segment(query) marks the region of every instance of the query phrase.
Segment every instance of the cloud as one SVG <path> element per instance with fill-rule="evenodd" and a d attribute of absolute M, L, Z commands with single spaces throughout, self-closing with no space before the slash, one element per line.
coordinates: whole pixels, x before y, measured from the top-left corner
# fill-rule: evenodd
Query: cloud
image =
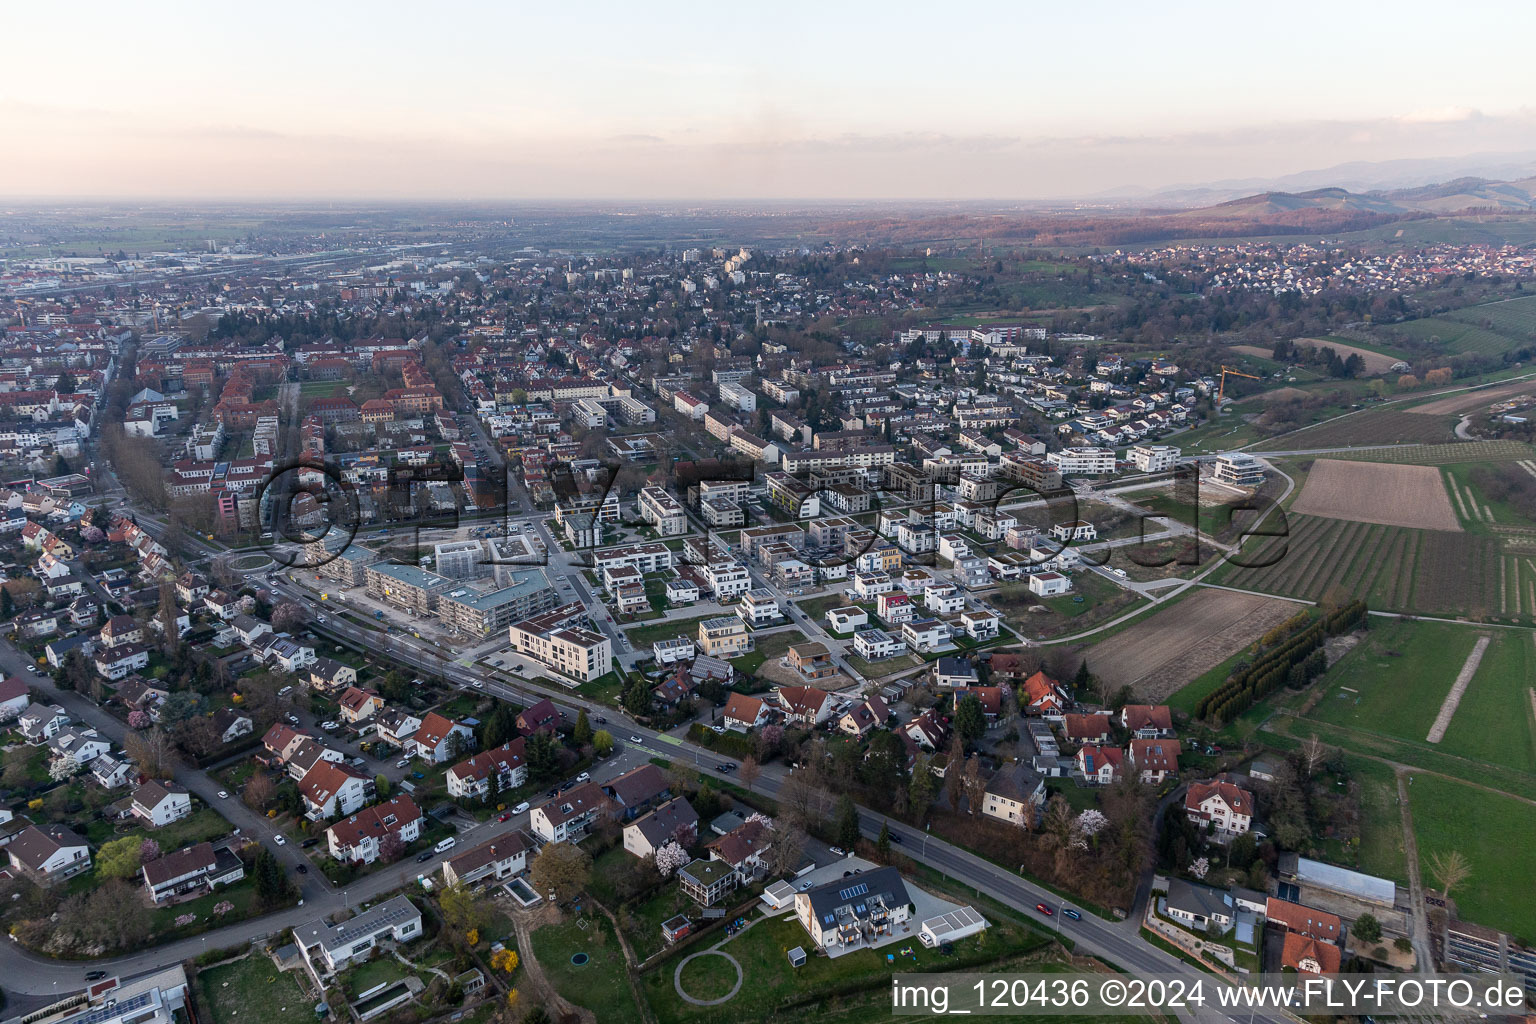
<path fill-rule="evenodd" d="M 1468 107 L 1447 106 L 1418 110 L 1401 116 L 1396 120 L 1406 124 L 1437 124 L 1481 120 L 1484 116 L 1481 111 Z"/>

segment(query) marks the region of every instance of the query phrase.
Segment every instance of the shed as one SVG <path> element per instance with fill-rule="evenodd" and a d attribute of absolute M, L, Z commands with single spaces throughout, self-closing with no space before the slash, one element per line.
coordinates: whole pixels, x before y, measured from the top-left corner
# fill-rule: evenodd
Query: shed
<path fill-rule="evenodd" d="M 797 946 L 789 950 L 787 954 L 789 961 L 793 967 L 798 968 L 804 965 L 807 959 L 807 955 L 802 947 Z"/>

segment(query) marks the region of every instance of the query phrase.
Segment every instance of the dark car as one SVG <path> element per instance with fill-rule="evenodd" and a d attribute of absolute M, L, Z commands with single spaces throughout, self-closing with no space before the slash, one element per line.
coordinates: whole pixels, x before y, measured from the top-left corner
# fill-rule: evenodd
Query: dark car
<path fill-rule="evenodd" d="M 417 863 L 422 863 L 430 860 L 433 856 L 433 852 L 429 850 L 423 852 L 416 857 Z"/>
<path fill-rule="evenodd" d="M 303 874 L 307 874 L 309 870 L 308 866 L 303 864 L 299 864 L 296 869 L 298 873 Z"/>
<path fill-rule="evenodd" d="M 1074 920 L 1081 920 L 1081 914 L 1077 910 L 1070 908 L 1063 908 L 1062 912 L 1065 917 Z"/>
<path fill-rule="evenodd" d="M 890 836 L 891 841 L 897 844 L 901 844 L 903 841 L 902 835 L 898 833 L 892 832 Z"/>
<path fill-rule="evenodd" d="M 106 977 L 107 972 L 103 970 L 93 970 L 85 974 L 85 980 L 90 981 L 95 981 Z"/>
<path fill-rule="evenodd" d="M 735 764 L 728 762 L 724 762 L 717 765 L 717 771 L 724 773 L 728 773 L 732 771 L 736 768 Z"/>
<path fill-rule="evenodd" d="M 601 716 L 597 716 L 594 720 L 597 724 L 607 724 L 608 721 L 606 717 Z"/>

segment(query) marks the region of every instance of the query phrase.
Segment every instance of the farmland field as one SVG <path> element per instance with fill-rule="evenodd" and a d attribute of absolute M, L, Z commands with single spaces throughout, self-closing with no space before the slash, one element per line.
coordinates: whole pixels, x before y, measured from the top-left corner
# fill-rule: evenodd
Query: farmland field
<path fill-rule="evenodd" d="M 1424 342 L 1435 341 L 1436 345 L 1453 354 L 1471 353 L 1489 355 L 1498 355 L 1519 347 L 1519 341 L 1515 338 L 1481 328 L 1469 323 L 1436 316 L 1390 326 L 1387 330 L 1402 337 Z"/>
<path fill-rule="evenodd" d="M 1088 649 L 1085 655 L 1094 674 L 1116 687 L 1130 685 L 1139 699 L 1155 703 L 1252 643 L 1270 629 L 1302 609 L 1295 603 L 1205 588 Z"/>
<path fill-rule="evenodd" d="M 1304 487 L 1291 508 L 1297 513 L 1394 526 L 1459 531 L 1461 527 L 1438 471 L 1432 467 L 1370 463 L 1354 463 L 1323 459 L 1314 463 Z"/>
<path fill-rule="evenodd" d="M 1536 380 L 1525 380 L 1506 384 L 1475 389 L 1450 395 L 1408 408 L 1406 413 L 1422 416 L 1438 416 L 1469 412 L 1518 395 L 1536 394 Z"/>
<path fill-rule="evenodd" d="M 1265 440 L 1251 449 L 1255 452 L 1332 448 L 1397 444 L 1432 444 L 1454 440 L 1453 424 L 1448 418 L 1443 421 L 1394 408 L 1369 408 Z"/>
<path fill-rule="evenodd" d="M 1510 338 L 1519 343 L 1529 343 L 1536 340 L 1536 296 L 1526 296 L 1468 307 L 1446 314 L 1445 319 L 1461 323 L 1471 324 Z"/>
<path fill-rule="evenodd" d="M 1346 595 L 1365 599 L 1373 609 L 1421 612 L 1483 618 L 1498 613 L 1499 555 L 1496 542 L 1488 536 L 1406 528 L 1295 514 L 1287 515 L 1288 537 L 1254 538 L 1241 555 L 1251 568 L 1231 563 L 1216 572 L 1215 583 L 1318 601 L 1336 587 Z"/>
<path fill-rule="evenodd" d="M 1312 349 L 1331 348 L 1341 359 L 1346 359 L 1351 355 L 1359 355 L 1364 363 L 1366 373 L 1372 375 L 1386 372 L 1399 361 L 1399 357 L 1380 353 L 1345 342 L 1320 338 L 1299 338 L 1293 343 L 1301 347 Z"/>
<path fill-rule="evenodd" d="M 1418 465 L 1451 465 L 1461 463 L 1492 461 L 1511 461 L 1536 457 L 1536 449 L 1522 442 L 1506 440 L 1489 440 L 1450 443 L 1413 445 L 1390 448 L 1362 448 L 1344 452 L 1330 454 L 1329 458 L 1349 461 L 1394 463 Z"/>

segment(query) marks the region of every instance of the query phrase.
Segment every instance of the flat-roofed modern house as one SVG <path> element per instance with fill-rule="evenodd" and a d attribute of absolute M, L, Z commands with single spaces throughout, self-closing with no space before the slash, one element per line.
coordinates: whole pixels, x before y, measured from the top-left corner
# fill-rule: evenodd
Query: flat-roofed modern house
<path fill-rule="evenodd" d="M 368 960 L 376 946 L 385 939 L 398 943 L 408 942 L 422 936 L 421 914 L 406 896 L 396 896 L 335 925 L 323 918 L 294 927 L 294 940 L 317 983 L 352 964 Z"/>
<path fill-rule="evenodd" d="M 856 947 L 892 935 L 894 928 L 908 920 L 913 903 L 900 873 L 895 867 L 882 867 L 855 875 L 850 875 L 796 894 L 794 912 L 813 943 L 822 948 Z"/>

